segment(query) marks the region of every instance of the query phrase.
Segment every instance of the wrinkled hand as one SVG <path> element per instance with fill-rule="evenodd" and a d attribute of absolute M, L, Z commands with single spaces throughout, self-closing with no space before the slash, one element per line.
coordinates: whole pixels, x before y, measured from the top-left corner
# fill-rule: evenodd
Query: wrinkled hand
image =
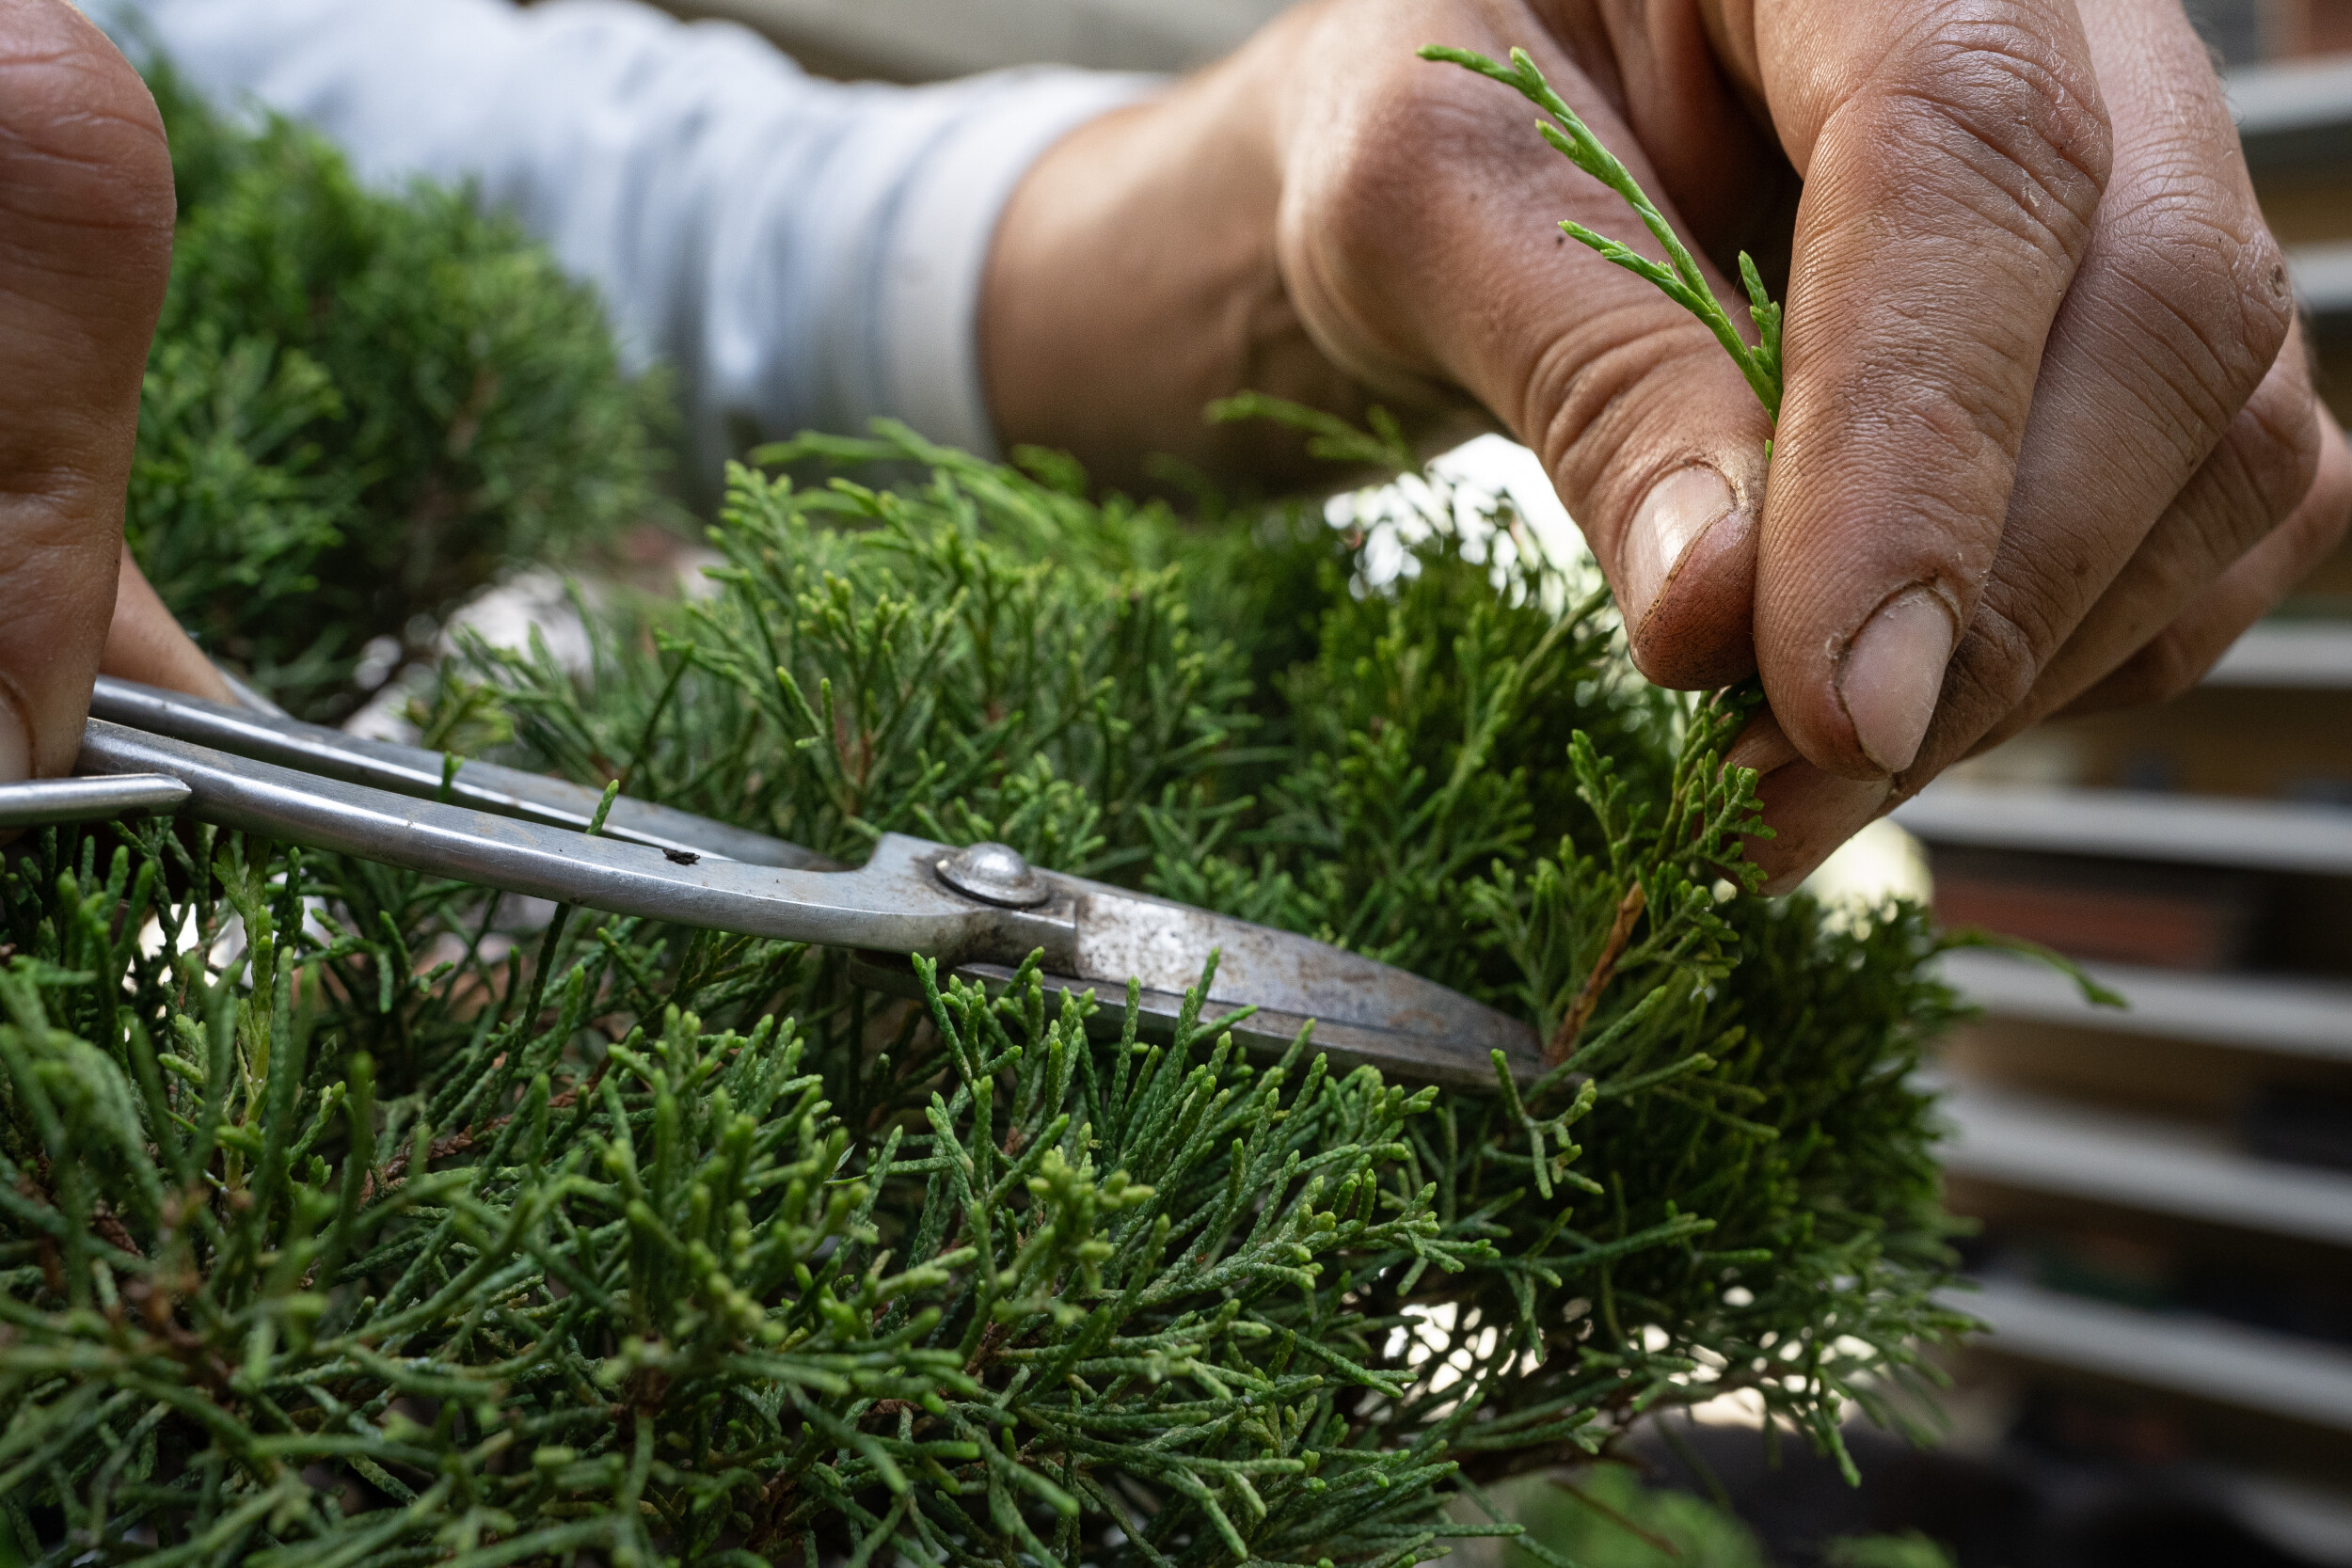
<path fill-rule="evenodd" d="M 167 275 L 174 201 L 170 166 L 156 109 L 135 71 L 98 30 L 61 0 L 0 2 L 0 781 L 70 772 L 77 755 L 93 677 L 98 669 L 221 697 L 216 675 L 169 617 L 121 550 L 124 494 L 135 434 L 140 379 Z"/>
<path fill-rule="evenodd" d="M 992 399 L 1006 436 L 1069 446 L 1111 477 L 1151 449 L 1229 469 L 1274 461 L 1273 449 L 1198 429 L 1204 401 L 1248 386 L 1349 413 L 1380 400 L 1436 433 L 1467 409 L 1485 411 L 1540 454 L 1617 593 L 1643 671 L 1670 686 L 1713 686 L 1759 671 L 1772 710 L 1740 744 L 1780 836 L 1756 851 L 1779 888 L 1954 760 L 2052 715 L 2180 691 L 2337 542 L 2352 511 L 2352 458 L 2312 393 L 2283 264 L 2257 210 L 2217 78 L 2175 0 L 1328 0 L 1289 14 L 1230 61 L 1150 103 L 1083 128 L 1047 154 L 1009 207 L 983 300 L 982 341 Z M 1658 253 L 1623 205 L 1536 138 L 1528 104 L 1496 83 L 1414 57 L 1433 41 L 1500 56 L 1521 45 L 1707 257 L 1786 258 L 1785 401 L 1777 431 L 1706 330 L 1645 283 L 1562 238 L 1565 217 Z"/>

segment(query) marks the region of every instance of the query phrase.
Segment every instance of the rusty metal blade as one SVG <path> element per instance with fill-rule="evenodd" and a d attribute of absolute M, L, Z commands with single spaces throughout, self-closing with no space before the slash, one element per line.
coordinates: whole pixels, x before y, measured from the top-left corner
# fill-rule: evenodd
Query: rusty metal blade
<path fill-rule="evenodd" d="M 1215 954 L 1217 966 L 1201 1011 L 1254 1053 L 1279 1053 L 1311 1019 L 1316 1046 L 1345 1065 L 1370 1064 L 1397 1078 L 1476 1090 L 1494 1087 L 1491 1052 L 1502 1051 L 1518 1078 L 1541 1074 L 1538 1040 L 1529 1026 L 1433 982 L 1309 938 L 1009 860 L 1025 890 L 1016 908 L 992 898 L 986 884 L 943 873 L 942 863 L 970 852 L 904 835 L 884 835 L 864 867 L 852 868 L 782 841 L 645 802 L 617 801 L 599 839 L 581 834 L 598 801 L 596 791 L 474 761 L 450 771 L 443 755 L 114 681 L 102 681 L 79 770 L 86 774 L 163 773 L 186 782 L 198 819 L 516 893 L 679 924 L 865 950 L 855 972 L 864 982 L 910 995 L 918 988 L 903 955 L 924 953 L 977 983 L 1001 986 L 1036 951 L 1052 990 L 1097 993 L 1099 1027 L 1118 1029 L 1129 979 L 1141 983 L 1140 1018 L 1147 1037 L 1165 1037 Z"/>

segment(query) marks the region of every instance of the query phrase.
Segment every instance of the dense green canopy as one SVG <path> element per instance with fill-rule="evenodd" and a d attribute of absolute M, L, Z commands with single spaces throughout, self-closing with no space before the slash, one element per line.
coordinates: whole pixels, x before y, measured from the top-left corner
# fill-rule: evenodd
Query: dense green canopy
<path fill-rule="evenodd" d="M 530 906 L 453 883 L 169 824 L 27 839 L 0 886 L 0 1511 L 26 1561 L 427 1562 L 1411 1563 L 1478 1525 L 1486 1483 L 1593 1450 L 1642 1413 L 1745 1388 L 1819 1441 L 1909 1373 L 1950 1266 L 1917 1056 L 1954 1012 L 1921 911 L 1761 900 L 1740 891 L 1753 780 L 1717 764 L 1742 704 L 1661 694 L 1632 674 L 1605 599 L 1576 569 L 1545 568 L 1508 506 L 1422 479 L 1403 572 L 1368 581 L 1364 541 L 1294 505 L 1182 518 L 1165 506 L 1093 500 L 1062 461 L 999 467 L 889 433 L 797 444 L 734 476 L 707 597 L 610 601 L 594 612 L 596 670 L 478 646 L 446 665 L 421 716 L 432 735 L 855 857 L 882 831 L 1009 841 L 1041 862 L 1345 942 L 1574 1036 L 1563 1069 L 1529 1093 L 1450 1094 L 1327 1070 L 1308 1038 L 1279 1061 L 1243 1059 L 1210 1025 L 1148 1047 L 1120 1033 L 1121 999 L 1049 1005 L 1035 985 L 902 1003 L 855 989 L 841 954 Z M 183 245 L 143 424 L 133 538 L 174 608 L 313 712 L 347 709 L 353 640 L 437 614 L 516 552 L 554 557 L 649 511 L 650 440 L 589 299 L 455 196 L 368 196 L 306 135 L 225 132 L 167 92 L 183 185 Z M 807 479 L 890 460 L 893 488 Z"/>

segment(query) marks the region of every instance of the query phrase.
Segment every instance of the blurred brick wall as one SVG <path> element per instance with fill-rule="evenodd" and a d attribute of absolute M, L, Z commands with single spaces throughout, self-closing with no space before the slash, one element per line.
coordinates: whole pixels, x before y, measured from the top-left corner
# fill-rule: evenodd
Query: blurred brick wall
<path fill-rule="evenodd" d="M 828 74 L 916 81 L 1037 61 L 1111 69 L 1178 71 L 1222 55 L 1288 2 L 1284 0 L 656 0 L 678 15 L 723 17 L 762 29 L 811 68 Z"/>
<path fill-rule="evenodd" d="M 2280 54 L 2286 55 L 2352 53 L 2352 0 L 2291 0 L 2283 8 L 2287 13 L 2280 32 Z"/>

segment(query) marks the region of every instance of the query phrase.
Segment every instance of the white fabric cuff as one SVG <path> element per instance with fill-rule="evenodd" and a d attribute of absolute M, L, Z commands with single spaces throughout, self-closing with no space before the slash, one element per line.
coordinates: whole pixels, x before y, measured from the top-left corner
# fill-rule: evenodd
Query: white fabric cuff
<path fill-rule="evenodd" d="M 1041 67 L 912 88 L 812 79 L 748 30 L 723 23 L 684 24 L 630 0 L 561 0 L 522 9 L 493 0 L 97 0 L 127 41 L 160 45 L 199 87 L 230 107 L 253 99 L 312 124 L 345 149 L 363 179 L 392 185 L 418 175 L 474 184 L 486 201 L 509 209 L 575 273 L 601 288 L 629 362 L 661 358 L 676 366 L 695 467 L 711 479 L 746 436 L 787 436 L 806 428 L 856 434 L 881 415 L 898 418 L 931 438 L 989 453 L 995 444 L 979 370 L 976 316 L 997 219 L 1017 182 L 1049 144 L 1084 120 L 1150 93 L 1157 80 Z"/>
<path fill-rule="evenodd" d="M 874 413 L 895 416 L 937 441 L 993 456 L 998 446 L 979 367 L 977 323 L 980 293 L 998 221 L 1018 182 L 1052 144 L 1085 121 L 1144 97 L 1165 84 L 1159 77 L 1027 70 L 965 84 L 977 90 L 985 81 L 1002 90 L 977 91 L 974 111 L 946 128 L 936 150 L 915 171 L 884 234 L 876 298 L 878 330 L 869 359 L 877 379 L 867 404 Z"/>

